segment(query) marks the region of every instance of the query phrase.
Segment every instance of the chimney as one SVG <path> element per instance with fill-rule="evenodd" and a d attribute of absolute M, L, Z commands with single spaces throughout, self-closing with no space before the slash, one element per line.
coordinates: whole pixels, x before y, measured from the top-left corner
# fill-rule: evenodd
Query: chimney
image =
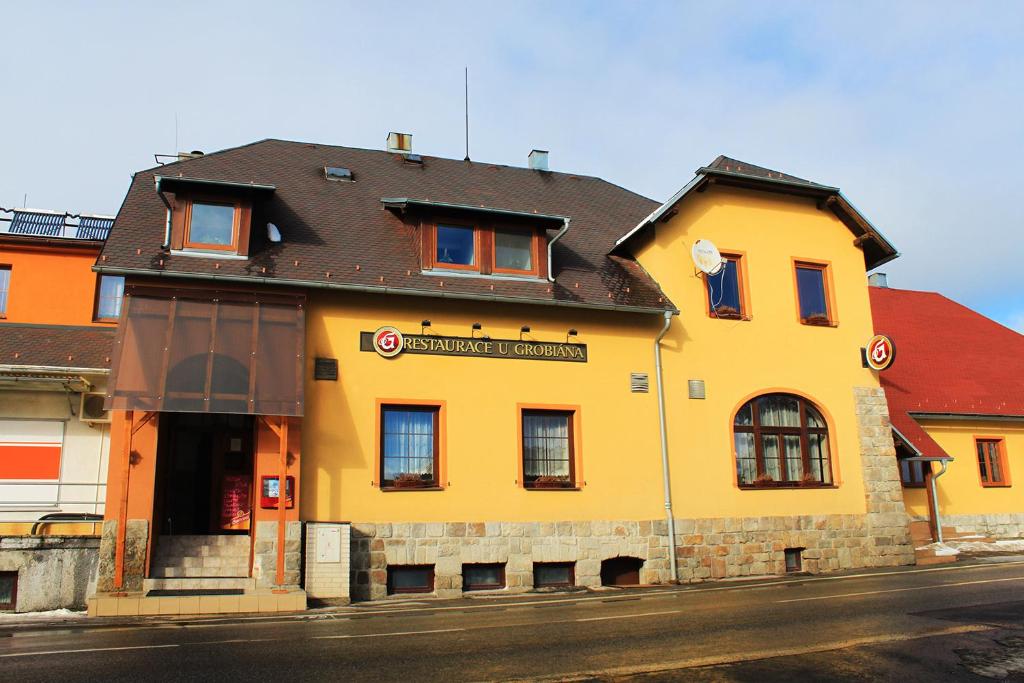
<path fill-rule="evenodd" d="M 887 275 L 880 272 L 871 274 L 868 277 L 868 282 L 869 286 L 880 288 L 888 288 Z"/>
<path fill-rule="evenodd" d="M 178 152 L 177 157 L 177 161 L 182 161 L 200 157 L 204 156 L 204 152 L 200 150 L 194 150 L 190 152 Z"/>
<path fill-rule="evenodd" d="M 393 132 L 389 132 L 387 140 L 387 151 L 397 153 L 408 154 L 412 152 L 411 143 L 412 134 Z"/>
<path fill-rule="evenodd" d="M 548 171 L 548 157 L 549 151 L 534 149 L 528 154 L 528 167 L 533 170 L 544 171 Z"/>

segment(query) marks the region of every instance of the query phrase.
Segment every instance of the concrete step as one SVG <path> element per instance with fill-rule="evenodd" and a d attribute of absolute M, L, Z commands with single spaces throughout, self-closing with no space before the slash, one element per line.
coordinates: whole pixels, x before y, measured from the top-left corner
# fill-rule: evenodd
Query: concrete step
<path fill-rule="evenodd" d="M 248 591 L 255 591 L 255 579 L 243 577 L 217 577 L 195 578 L 153 578 L 145 579 L 143 588 L 145 592 L 152 590 L 205 590 L 228 589 L 240 589 Z"/>
<path fill-rule="evenodd" d="M 216 577 L 246 577 L 249 573 L 248 563 L 216 567 L 183 567 L 151 566 L 151 576 L 159 578 L 193 578 Z"/>
<path fill-rule="evenodd" d="M 919 566 L 936 565 L 941 564 L 954 563 L 958 559 L 956 555 L 936 555 L 934 551 L 929 549 L 915 549 L 915 554 L 916 564 Z"/>

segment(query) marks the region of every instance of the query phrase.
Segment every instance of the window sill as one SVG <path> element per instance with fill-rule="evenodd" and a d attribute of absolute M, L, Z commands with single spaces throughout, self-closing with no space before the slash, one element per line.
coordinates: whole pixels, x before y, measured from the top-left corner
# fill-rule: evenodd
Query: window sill
<path fill-rule="evenodd" d="M 420 271 L 422 275 L 464 278 L 470 278 L 501 281 L 536 282 L 548 282 L 545 278 L 539 275 L 531 275 L 503 274 L 499 273 L 485 274 L 475 270 L 464 270 L 448 269 L 440 267 L 436 267 L 432 269 L 424 269 Z"/>
<path fill-rule="evenodd" d="M 810 327 L 833 328 L 838 328 L 838 323 L 834 321 L 824 322 L 813 322 L 801 319 L 800 322 L 802 325 Z"/>
<path fill-rule="evenodd" d="M 179 256 L 205 258 L 228 260 L 249 260 L 248 256 L 238 254 L 226 251 L 208 251 L 191 248 L 181 249 L 173 249 L 169 252 L 173 256 Z"/>
<path fill-rule="evenodd" d="M 555 487 L 535 486 L 525 485 L 521 488 L 528 491 L 582 491 L 582 486 L 565 486 Z"/>
<path fill-rule="evenodd" d="M 743 315 L 725 315 L 709 314 L 709 318 L 713 319 L 729 321 L 750 321 L 753 319 L 749 316 Z"/>
<path fill-rule="evenodd" d="M 119 322 L 119 318 L 94 318 L 92 322 L 98 324 L 111 325 L 115 325 Z"/>
<path fill-rule="evenodd" d="M 430 486 L 401 487 L 391 486 L 381 486 L 379 487 L 382 492 L 408 492 L 431 491 L 441 491 L 445 490 L 445 487 L 435 485 Z"/>
<path fill-rule="evenodd" d="M 982 488 L 1011 488 L 1013 484 L 1007 483 L 982 483 Z"/>
<path fill-rule="evenodd" d="M 902 488 L 909 489 L 924 489 L 928 487 L 923 483 L 909 483 L 901 482 Z"/>
<path fill-rule="evenodd" d="M 785 489 L 808 490 L 833 489 L 840 488 L 834 484 L 816 484 L 812 485 L 796 483 L 778 482 L 779 483 L 761 484 L 739 484 L 740 490 L 762 490 Z"/>

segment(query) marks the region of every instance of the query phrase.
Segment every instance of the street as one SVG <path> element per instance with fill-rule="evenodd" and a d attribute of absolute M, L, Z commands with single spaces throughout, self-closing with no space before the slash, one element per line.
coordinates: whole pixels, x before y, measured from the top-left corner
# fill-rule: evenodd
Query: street
<path fill-rule="evenodd" d="M 517 679 L 758 680 L 1024 680 L 1024 560 L 982 561 L 936 567 L 674 587 L 433 602 L 425 600 L 368 605 L 289 617 L 135 621 L 98 628 L 95 620 L 63 628 L 0 627 L 0 678 L 7 681 L 322 680 L 513 680 Z"/>

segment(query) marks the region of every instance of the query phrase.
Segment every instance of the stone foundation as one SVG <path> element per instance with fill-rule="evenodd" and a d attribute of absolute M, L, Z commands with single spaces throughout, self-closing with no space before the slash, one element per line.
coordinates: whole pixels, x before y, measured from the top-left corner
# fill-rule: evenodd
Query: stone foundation
<path fill-rule="evenodd" d="M 149 529 L 148 520 L 128 520 L 125 542 L 124 569 L 122 591 L 135 592 L 143 590 Z M 102 533 L 99 548 L 99 568 L 97 592 L 111 592 L 115 590 L 114 585 L 118 520 L 108 520 L 103 521 Z"/>
<path fill-rule="evenodd" d="M 95 578 L 99 554 L 100 539 L 94 536 L 20 536 L 0 538 L 0 572 L 18 571 L 18 580 L 15 612 L 30 612 L 60 609 L 84 609 L 91 582 Z"/>
<path fill-rule="evenodd" d="M 1024 538 L 1024 513 L 1006 513 L 1002 514 L 956 515 L 941 515 L 941 520 L 943 527 L 954 527 L 958 535 L 978 535 L 998 539 L 1017 539 Z"/>
<path fill-rule="evenodd" d="M 256 581 L 257 587 L 274 587 L 276 584 L 278 521 L 258 521 L 256 525 L 253 570 L 252 576 Z M 285 564 L 284 581 L 286 586 L 298 586 L 300 581 L 302 552 L 302 522 L 291 521 L 286 523 L 285 546 Z"/>

